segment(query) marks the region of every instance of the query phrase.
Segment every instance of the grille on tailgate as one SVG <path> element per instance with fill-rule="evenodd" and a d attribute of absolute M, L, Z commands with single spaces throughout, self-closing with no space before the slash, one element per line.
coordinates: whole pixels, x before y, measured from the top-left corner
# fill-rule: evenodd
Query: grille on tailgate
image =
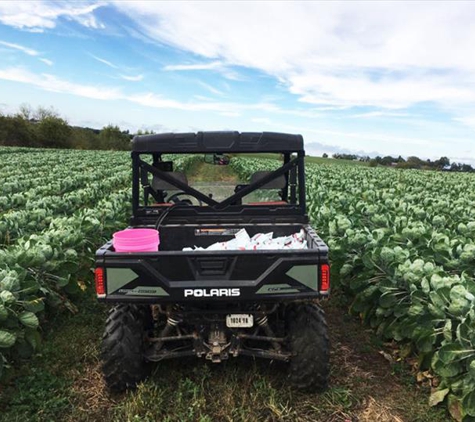
<path fill-rule="evenodd" d="M 203 276 L 218 275 L 224 275 L 227 271 L 229 259 L 225 257 L 221 258 L 215 258 L 201 257 L 195 259 L 195 268 L 199 275 Z"/>

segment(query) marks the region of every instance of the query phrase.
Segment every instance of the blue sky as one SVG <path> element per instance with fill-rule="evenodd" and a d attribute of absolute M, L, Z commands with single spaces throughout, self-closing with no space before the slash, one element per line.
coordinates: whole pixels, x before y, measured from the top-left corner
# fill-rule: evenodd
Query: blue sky
<path fill-rule="evenodd" d="M 475 162 L 475 3 L 467 2 L 191 2 L 150 2 L 102 1 L 98 2 L 0 1 L 0 111 L 15 112 L 22 103 L 54 107 L 73 124 L 99 128 L 110 123 L 132 130 L 179 131 L 213 130 L 278 131 L 304 134 L 307 152 L 314 154 L 344 152 L 399 155 L 437 158 L 444 155 L 456 161 Z"/>

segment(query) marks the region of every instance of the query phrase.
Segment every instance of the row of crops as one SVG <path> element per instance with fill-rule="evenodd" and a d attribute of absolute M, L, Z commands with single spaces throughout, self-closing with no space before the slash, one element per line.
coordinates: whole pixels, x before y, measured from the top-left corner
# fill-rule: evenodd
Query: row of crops
<path fill-rule="evenodd" d="M 59 307 L 75 311 L 74 301 L 85 287 L 85 280 L 90 280 L 95 250 L 119 228 L 126 226 L 130 215 L 131 193 L 131 162 L 129 154 L 121 152 L 21 149 L 0 148 L 0 180 L 4 181 L 0 187 L 0 379 L 7 374 L 13 360 L 30 356 L 40 343 L 40 323 L 48 313 Z M 173 157 L 177 169 L 186 170 L 193 161 L 190 156 Z"/>
<path fill-rule="evenodd" d="M 407 354 L 409 349 L 418 356 L 421 370 L 430 368 L 441 382 L 431 395 L 431 403 L 436 404 L 446 400 L 453 415 L 462 414 L 465 422 L 475 418 L 475 176 L 467 174 L 447 174 L 438 172 L 400 171 L 392 169 L 323 165 L 306 165 L 306 177 L 309 215 L 313 224 L 327 242 L 331 251 L 332 272 L 336 275 L 342 287 L 353 298 L 352 309 L 382 337 L 398 341 Z M 252 172 L 270 167 L 268 161 L 238 158 L 232 164 L 242 177 L 248 177 Z"/>

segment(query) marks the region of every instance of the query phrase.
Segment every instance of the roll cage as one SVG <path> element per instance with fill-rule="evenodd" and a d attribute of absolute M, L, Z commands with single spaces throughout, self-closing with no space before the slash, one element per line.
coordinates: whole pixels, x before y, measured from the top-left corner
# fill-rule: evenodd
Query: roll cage
<path fill-rule="evenodd" d="M 132 140 L 132 206 L 133 210 L 132 225 L 142 225 L 153 224 L 168 208 L 148 205 L 148 196 L 157 197 L 150 187 L 149 174 L 198 199 L 207 206 L 177 206 L 167 218 L 169 224 L 205 223 L 209 221 L 213 223 L 278 222 L 308 222 L 306 211 L 303 140 L 301 136 L 281 133 L 198 132 L 198 133 L 165 134 L 137 136 Z M 234 194 L 221 201 L 217 201 L 175 177 L 166 165 L 156 166 L 162 159 L 162 154 L 194 154 L 192 153 L 217 154 L 281 153 L 283 157 L 282 167 L 264 174 L 258 179 L 248 184 L 236 186 Z M 240 203 L 243 198 L 250 193 L 283 176 L 286 183 L 282 190 L 283 203 L 259 204 L 261 206 Z M 152 164 L 144 160 L 143 156 L 153 156 Z M 145 201 L 141 206 L 140 199 L 141 192 Z"/>

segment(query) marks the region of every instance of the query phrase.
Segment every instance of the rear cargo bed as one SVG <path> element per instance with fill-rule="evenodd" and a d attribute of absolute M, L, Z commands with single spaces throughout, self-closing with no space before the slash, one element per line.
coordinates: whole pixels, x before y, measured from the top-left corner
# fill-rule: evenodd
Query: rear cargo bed
<path fill-rule="evenodd" d="M 241 225 L 200 226 L 192 225 L 187 225 L 165 226 L 160 229 L 160 251 L 180 251 L 185 247 L 189 247 L 196 246 L 205 248 L 216 242 L 225 242 L 234 238 L 235 233 L 244 228 L 251 237 L 258 233 L 273 233 L 273 237 L 286 236 L 299 232 L 304 226 L 300 224 L 276 225 Z M 311 234 L 307 232 L 307 243 L 314 243 L 313 248 L 318 247 L 315 243 L 314 231 L 307 226 L 305 227 L 311 231 Z"/>
<path fill-rule="evenodd" d="M 189 225 L 165 226 L 160 228 L 160 248 L 159 252 L 133 253 L 118 253 L 113 250 L 112 241 L 106 244 L 96 252 L 96 266 L 102 269 L 106 291 L 100 299 L 108 301 L 179 302 L 208 299 L 213 301 L 222 299 L 245 300 L 279 300 L 287 298 L 300 299 L 320 296 L 329 292 L 321 290 L 321 278 L 322 266 L 328 263 L 328 248 L 309 225 L 293 224 L 269 225 L 240 225 L 215 226 Z M 257 233 L 273 232 L 274 237 L 290 235 L 304 229 L 309 249 L 301 250 L 264 250 L 182 251 L 183 247 L 195 246 L 206 247 L 214 243 L 233 239 L 234 233 L 243 228 L 252 236 Z"/>

